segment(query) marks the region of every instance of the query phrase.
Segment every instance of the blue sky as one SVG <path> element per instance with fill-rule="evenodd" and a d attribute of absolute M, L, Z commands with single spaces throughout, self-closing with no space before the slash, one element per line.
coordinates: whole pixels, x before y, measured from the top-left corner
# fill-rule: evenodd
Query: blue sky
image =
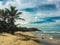
<path fill-rule="evenodd" d="M 26 21 L 19 20 L 15 20 L 17 21 L 16 24 L 21 23 L 21 26 L 30 27 L 34 27 L 44 31 L 58 31 L 56 32 L 60 31 L 60 0 L 0 0 L 0 7 L 1 9 L 8 8 L 12 5 L 16 6 L 18 8 L 16 9 L 20 9 L 18 10 L 23 12 L 24 13 L 20 16 L 26 20 Z"/>

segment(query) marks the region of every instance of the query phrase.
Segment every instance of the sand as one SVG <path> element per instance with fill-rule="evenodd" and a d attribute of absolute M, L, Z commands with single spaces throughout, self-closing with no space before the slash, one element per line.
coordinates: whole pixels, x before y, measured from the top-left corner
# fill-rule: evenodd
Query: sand
<path fill-rule="evenodd" d="M 40 45 L 40 43 L 37 42 L 36 41 L 32 40 L 33 39 L 37 38 L 33 35 L 31 33 L 25 32 L 25 33 L 24 32 L 19 32 L 19 33 L 17 33 L 17 34 L 15 33 L 15 35 L 12 35 L 7 33 L 0 34 L 0 45 Z M 31 39 L 25 40 L 26 39 L 26 37 L 24 37 L 24 35 L 30 37 Z M 17 34 L 23 34 L 22 36 L 21 35 L 17 35 Z M 42 44 L 41 45 L 42 45 Z"/>

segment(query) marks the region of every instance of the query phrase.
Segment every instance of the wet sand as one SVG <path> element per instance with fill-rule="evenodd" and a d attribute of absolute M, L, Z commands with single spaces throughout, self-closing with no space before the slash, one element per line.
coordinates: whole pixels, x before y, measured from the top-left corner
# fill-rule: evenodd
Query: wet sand
<path fill-rule="evenodd" d="M 37 37 L 37 41 L 38 40 L 45 45 L 60 45 L 60 39 L 58 39 L 52 38 L 54 37 L 49 35 L 38 33 L 40 32 L 34 32 L 33 34 Z"/>

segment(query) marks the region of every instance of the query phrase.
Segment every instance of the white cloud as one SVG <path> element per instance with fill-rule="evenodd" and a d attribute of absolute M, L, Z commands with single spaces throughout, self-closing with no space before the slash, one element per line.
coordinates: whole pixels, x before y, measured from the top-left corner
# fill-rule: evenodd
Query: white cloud
<path fill-rule="evenodd" d="M 17 8 L 20 8 L 21 9 L 22 8 L 32 7 L 32 5 L 31 4 L 24 4 L 24 3 L 21 3 L 21 0 L 15 0 L 15 1 L 8 0 L 6 3 L 4 2 L 5 4 L 3 5 L 3 2 L 2 1 L 0 1 L 0 6 L 2 8 L 8 7 L 12 5 L 14 5 L 17 6 Z M 5 6 L 3 7 L 3 6 Z"/>
<path fill-rule="evenodd" d="M 6 4 L 4 5 L 5 7 L 9 7 L 9 5 L 16 5 L 18 8 L 28 8 L 28 7 L 35 7 L 42 4 L 49 4 L 49 3 L 54 3 L 54 4 L 59 2 L 59 0 L 56 1 L 56 0 L 7 0 Z M 0 2 L 1 2 L 1 1 Z M 2 3 L 1 4 L 2 4 Z"/>
<path fill-rule="evenodd" d="M 0 8 L 1 10 L 4 6 L 3 7 L 2 2 L 0 2 Z"/>
<path fill-rule="evenodd" d="M 23 11 L 23 13 L 19 16 L 24 19 L 25 19 L 25 21 L 17 20 L 17 23 L 25 24 L 29 24 L 30 22 L 34 20 L 34 18 L 33 14 L 32 14 L 28 12 Z"/>
<path fill-rule="evenodd" d="M 52 23 L 48 23 L 44 24 L 46 23 L 42 24 L 30 24 L 30 22 L 37 21 L 38 18 L 50 17 L 59 16 L 60 16 L 60 2 L 59 4 L 60 0 L 13 0 L 15 1 L 10 0 L 9 2 L 9 0 L 3 5 L 1 1 L 0 2 L 0 8 L 5 8 L 5 7 L 9 8 L 11 5 L 15 5 L 16 7 L 20 9 L 27 8 L 35 7 L 43 4 L 56 4 L 56 5 L 58 9 L 58 10 L 51 12 L 52 11 L 48 12 L 47 10 L 47 13 L 42 13 L 38 11 L 36 12 L 38 13 L 32 13 L 34 12 L 30 13 L 25 11 L 26 12 L 22 11 L 23 13 L 21 17 L 25 19 L 25 21 L 23 21 L 17 20 L 17 23 L 21 23 L 21 26 L 34 27 L 40 28 L 43 29 L 44 30 L 44 27 L 48 27 L 46 28 L 52 27 L 50 28 L 54 27 L 54 25 L 60 24 L 59 22 L 60 22 L 60 21 L 55 21 L 57 22 Z M 39 20 L 40 20 L 41 19 L 39 19 Z M 42 27 L 43 27 L 43 28 L 42 28 Z"/>

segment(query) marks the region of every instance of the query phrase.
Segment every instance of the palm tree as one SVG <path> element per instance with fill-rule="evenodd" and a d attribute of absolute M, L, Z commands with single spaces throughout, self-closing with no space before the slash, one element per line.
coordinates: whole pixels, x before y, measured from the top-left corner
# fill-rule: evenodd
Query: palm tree
<path fill-rule="evenodd" d="M 7 12 L 8 10 L 9 16 L 8 22 L 12 24 L 13 25 L 14 25 L 15 19 L 20 19 L 25 20 L 21 18 L 18 18 L 21 13 L 22 15 L 22 12 L 18 12 L 18 8 L 17 10 L 15 6 L 11 6 L 10 9 L 7 9 L 6 7 Z"/>
<path fill-rule="evenodd" d="M 11 6 L 10 9 L 4 8 L 6 9 L 1 9 L 0 12 L 0 18 L 3 20 L 0 20 L 0 29 L 2 29 L 4 31 L 11 32 L 9 33 L 13 34 L 17 27 L 14 23 L 15 21 L 15 19 L 20 19 L 26 21 L 24 19 L 20 18 L 19 17 L 20 14 L 22 14 L 22 12 L 18 12 L 18 8 L 17 10 L 15 6 Z M 6 22 L 6 20 L 7 20 L 7 21 Z M 5 31 L 5 29 L 6 29 L 6 30 Z"/>
<path fill-rule="evenodd" d="M 25 20 L 21 18 L 18 18 L 21 13 L 22 15 L 22 12 L 18 12 L 18 8 L 17 10 L 15 6 L 11 6 L 10 9 L 7 9 L 6 7 L 6 9 L 8 13 L 8 17 L 7 17 L 9 25 L 8 31 L 9 29 L 12 34 L 14 33 L 14 29 L 16 29 L 16 27 L 14 23 L 15 21 L 15 19 L 20 19 Z M 12 30 L 12 31 L 11 32 L 11 30 Z"/>

